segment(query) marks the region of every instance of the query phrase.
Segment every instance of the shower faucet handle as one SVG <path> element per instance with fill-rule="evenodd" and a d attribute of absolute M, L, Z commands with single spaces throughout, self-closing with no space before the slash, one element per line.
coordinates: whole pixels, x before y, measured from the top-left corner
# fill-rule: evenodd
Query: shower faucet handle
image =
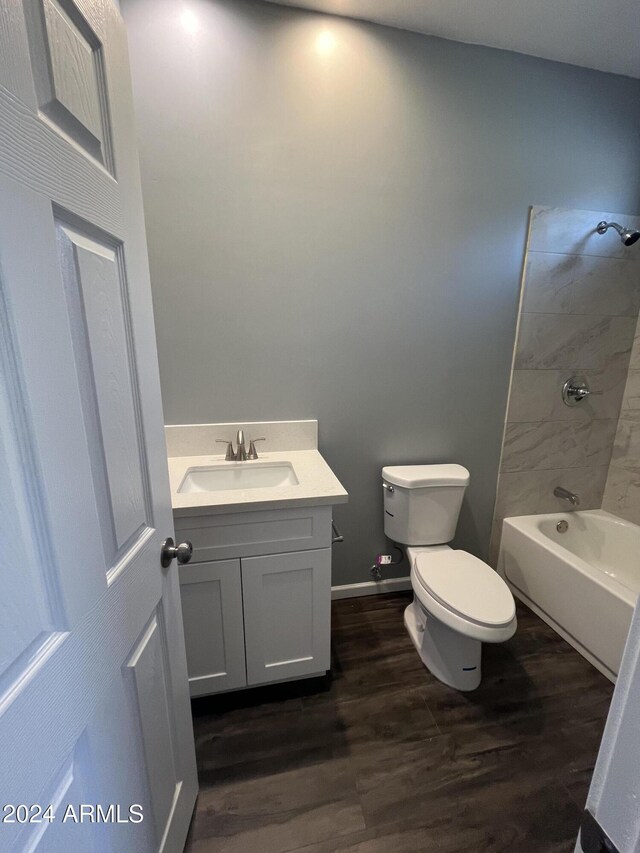
<path fill-rule="evenodd" d="M 590 390 L 585 379 L 578 376 L 571 376 L 564 384 L 562 388 L 562 398 L 565 405 L 572 407 L 578 405 L 585 399 L 590 396 L 600 396 L 605 392 L 601 391 L 594 391 Z"/>

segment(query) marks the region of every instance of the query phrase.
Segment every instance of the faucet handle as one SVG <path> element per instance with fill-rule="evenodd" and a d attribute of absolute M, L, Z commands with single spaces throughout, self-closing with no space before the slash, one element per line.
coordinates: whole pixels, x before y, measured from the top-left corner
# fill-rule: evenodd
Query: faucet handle
<path fill-rule="evenodd" d="M 236 461 L 236 455 L 233 450 L 233 445 L 231 441 L 224 440 L 216 440 L 216 443 L 223 443 L 227 445 L 225 457 L 225 461 Z"/>
<path fill-rule="evenodd" d="M 562 390 L 562 398 L 565 405 L 572 407 L 577 405 L 589 397 L 603 395 L 604 391 L 591 391 L 585 379 L 579 376 L 571 376 L 564 384 Z"/>
<path fill-rule="evenodd" d="M 249 450 L 247 458 L 250 460 L 254 460 L 258 459 L 258 455 L 255 446 L 255 442 L 267 440 L 263 437 L 258 437 L 260 438 L 250 439 L 250 445 Z"/>

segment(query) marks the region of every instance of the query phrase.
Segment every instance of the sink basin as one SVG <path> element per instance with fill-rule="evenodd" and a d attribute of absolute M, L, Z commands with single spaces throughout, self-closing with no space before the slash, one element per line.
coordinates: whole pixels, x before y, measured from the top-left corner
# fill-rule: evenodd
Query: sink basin
<path fill-rule="evenodd" d="M 228 490 L 240 490 L 256 488 L 274 488 L 297 485 L 300 483 L 290 462 L 261 462 L 251 461 L 249 462 L 228 462 L 210 466 L 189 468 L 186 473 L 178 489 L 179 493 L 213 492 Z"/>

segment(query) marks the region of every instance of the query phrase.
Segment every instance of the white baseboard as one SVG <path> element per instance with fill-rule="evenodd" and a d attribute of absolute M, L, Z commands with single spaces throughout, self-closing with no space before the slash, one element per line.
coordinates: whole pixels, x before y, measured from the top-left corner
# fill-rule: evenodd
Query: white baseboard
<path fill-rule="evenodd" d="M 411 589 L 410 576 L 405 577 L 391 578 L 377 582 L 373 581 L 335 586 L 331 588 L 331 596 L 332 600 L 373 595 L 378 594 L 407 590 Z"/>

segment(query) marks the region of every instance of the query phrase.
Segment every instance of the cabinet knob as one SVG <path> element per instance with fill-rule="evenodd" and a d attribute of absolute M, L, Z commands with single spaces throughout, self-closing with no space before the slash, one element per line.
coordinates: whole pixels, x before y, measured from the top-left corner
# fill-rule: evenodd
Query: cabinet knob
<path fill-rule="evenodd" d="M 193 547 L 191 541 L 184 541 L 176 546 L 172 538 L 168 537 L 163 543 L 161 549 L 161 564 L 163 568 L 169 567 L 175 557 L 179 564 L 185 564 L 190 562 L 193 552 Z"/>

